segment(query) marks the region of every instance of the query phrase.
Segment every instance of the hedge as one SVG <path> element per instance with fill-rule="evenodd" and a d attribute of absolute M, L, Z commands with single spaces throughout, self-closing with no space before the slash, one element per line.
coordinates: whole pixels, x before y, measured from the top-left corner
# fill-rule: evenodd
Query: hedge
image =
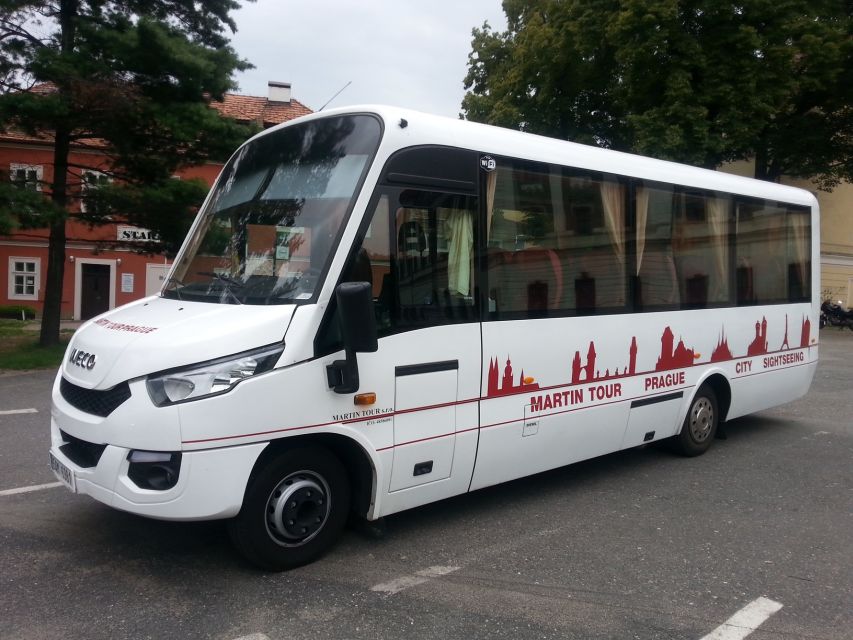
<path fill-rule="evenodd" d="M 24 313 L 23 318 L 30 320 L 35 319 L 36 311 L 31 307 L 20 305 L 7 305 L 5 306 L 0 306 L 0 318 L 21 320 Z"/>

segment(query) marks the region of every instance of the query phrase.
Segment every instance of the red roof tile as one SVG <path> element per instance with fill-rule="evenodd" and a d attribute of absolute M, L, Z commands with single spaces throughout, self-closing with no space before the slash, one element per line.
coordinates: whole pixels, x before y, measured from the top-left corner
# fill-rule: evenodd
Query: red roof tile
<path fill-rule="evenodd" d="M 288 102 L 275 102 L 263 97 L 226 93 L 222 101 L 211 101 L 210 105 L 224 116 L 243 122 L 253 122 L 267 128 L 314 112 L 309 108 L 295 99 Z M 48 133 L 40 133 L 36 135 L 29 135 L 16 130 L 0 131 L 0 141 L 36 143 L 52 143 L 53 137 Z M 108 145 L 102 140 L 87 140 L 74 145 L 78 147 L 103 148 Z M 41 83 L 30 90 L 37 93 L 49 93 L 55 89 L 50 83 Z"/>
<path fill-rule="evenodd" d="M 249 96 L 234 94 L 226 94 L 222 102 L 215 101 L 210 104 L 226 117 L 242 121 L 260 123 L 264 128 L 285 122 L 300 116 L 309 114 L 313 111 L 295 99 L 287 103 L 283 102 L 272 102 L 265 97 Z"/>

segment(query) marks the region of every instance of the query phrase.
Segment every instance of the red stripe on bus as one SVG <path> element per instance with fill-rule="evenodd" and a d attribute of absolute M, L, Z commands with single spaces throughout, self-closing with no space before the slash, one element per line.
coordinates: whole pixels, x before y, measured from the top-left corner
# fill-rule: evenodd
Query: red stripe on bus
<path fill-rule="evenodd" d="M 373 420 L 390 417 L 403 414 L 470 403 L 479 401 L 481 398 L 472 398 L 463 400 L 402 410 L 350 419 L 342 421 L 334 421 L 300 426 L 286 427 L 253 433 L 224 436 L 212 438 L 182 441 L 182 444 L 196 444 L 217 441 L 260 436 L 297 430 L 302 430 L 340 424 L 348 425 Z"/>
<path fill-rule="evenodd" d="M 411 413 L 471 403 L 481 401 L 495 400 L 515 395 L 530 394 L 530 389 L 496 397 L 483 396 L 463 400 L 393 411 L 388 413 L 355 418 L 343 421 L 332 421 L 300 426 L 286 427 L 252 433 L 183 441 L 182 444 L 197 444 L 261 436 L 298 430 L 303 430 L 339 424 L 351 424 Z M 674 391 L 691 388 L 691 386 L 668 389 L 659 394 L 647 394 L 624 399 L 578 407 L 548 414 L 539 414 L 535 417 L 544 417 L 643 398 L 653 397 Z M 702 363 L 671 371 L 685 370 L 696 366 L 716 364 L 786 352 L 803 350 L 819 346 L 815 344 L 797 349 L 770 352 L 756 356 L 749 356 L 711 363 Z M 731 376 L 731 380 L 753 376 L 789 368 L 798 367 L 813 364 L 812 360 L 807 362 L 782 366 L 750 374 Z M 575 384 L 560 384 L 536 389 L 537 393 L 566 387 L 576 387 L 598 383 L 598 380 Z M 480 428 L 489 428 L 524 421 L 524 417 L 481 426 Z M 634 378 L 654 374 L 660 375 L 665 371 L 649 371 L 612 379 Z M 600 381 L 607 382 L 611 379 Z"/>
<path fill-rule="evenodd" d="M 375 450 L 378 452 L 386 451 L 392 449 L 426 441 L 453 436 L 480 429 L 477 427 L 470 428 L 429 437 L 418 439 L 381 448 Z"/>

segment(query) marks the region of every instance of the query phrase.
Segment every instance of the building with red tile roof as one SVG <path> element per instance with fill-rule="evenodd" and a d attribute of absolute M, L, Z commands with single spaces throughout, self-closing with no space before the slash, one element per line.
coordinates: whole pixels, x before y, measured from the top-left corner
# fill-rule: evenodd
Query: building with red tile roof
<path fill-rule="evenodd" d="M 212 105 L 225 116 L 241 122 L 258 124 L 265 128 L 288 121 L 294 118 L 312 113 L 311 109 L 291 97 L 291 87 L 289 83 L 269 82 L 270 93 L 268 97 L 260 97 L 235 94 L 226 94 L 222 102 L 213 102 Z"/>
<path fill-rule="evenodd" d="M 144 254 L 138 250 L 151 236 L 149 231 L 117 221 L 91 228 L 71 215 L 66 224 L 66 264 L 62 297 L 62 318 L 84 320 L 115 307 L 157 292 L 171 265 L 163 254 Z M 47 263 L 49 230 L 45 228 L 24 230 L 0 238 L 0 305 L 22 305 L 34 308 L 40 314 L 43 304 Z M 49 132 L 33 134 L 12 130 L 0 131 L 0 173 L 7 173 L 24 188 L 39 190 L 53 181 L 53 135 Z M 311 109 L 291 97 L 290 83 L 270 82 L 267 97 L 226 93 L 222 101 L 212 101 L 211 105 L 225 116 L 241 122 L 266 128 L 312 113 Z M 88 173 L 94 174 L 110 165 L 108 145 L 102 139 L 74 142 L 69 159 L 69 165 L 89 169 L 76 169 L 82 185 Z M 199 178 L 211 186 L 222 167 L 220 162 L 182 168 L 176 175 L 184 179 Z M 80 199 L 70 198 L 72 214 L 80 211 Z M 54 90 L 48 83 L 31 89 L 43 93 Z"/>

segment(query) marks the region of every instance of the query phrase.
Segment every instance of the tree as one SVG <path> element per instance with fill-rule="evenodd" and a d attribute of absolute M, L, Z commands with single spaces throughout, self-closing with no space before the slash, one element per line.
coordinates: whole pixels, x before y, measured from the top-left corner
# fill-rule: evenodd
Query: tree
<path fill-rule="evenodd" d="M 827 190 L 853 177 L 853 23 L 850 3 L 839 0 L 742 0 L 732 3 L 715 0 L 504 0 L 508 29 L 498 34 L 486 24 L 474 31 L 462 109 L 465 118 L 542 134 L 714 168 L 727 161 L 755 158 L 755 177 L 775 181 L 783 175 L 810 178 Z"/>
<path fill-rule="evenodd" d="M 178 167 L 226 157 L 251 131 L 220 116 L 208 103 L 234 87 L 233 73 L 251 66 L 230 48 L 225 31 L 236 29 L 229 13 L 240 6 L 235 0 L 0 0 L 0 128 L 21 130 L 31 135 L 51 134 L 54 146 L 52 179 L 44 187 L 41 202 L 31 194 L 11 197 L 8 182 L 0 190 L 0 226 L 13 224 L 50 227 L 45 296 L 40 341 L 43 346 L 58 343 L 61 295 L 65 261 L 65 224 L 71 198 L 95 194 L 104 206 L 86 206 L 86 220 L 92 224 L 102 223 L 107 212 L 125 213 L 130 220 L 157 231 L 171 244 L 186 229 L 189 207 L 198 205 L 205 189 L 199 185 L 170 179 Z M 115 181 L 106 189 L 81 193 L 82 167 L 68 163 L 72 145 L 98 145 L 111 155 L 107 168 L 97 166 Z"/>

